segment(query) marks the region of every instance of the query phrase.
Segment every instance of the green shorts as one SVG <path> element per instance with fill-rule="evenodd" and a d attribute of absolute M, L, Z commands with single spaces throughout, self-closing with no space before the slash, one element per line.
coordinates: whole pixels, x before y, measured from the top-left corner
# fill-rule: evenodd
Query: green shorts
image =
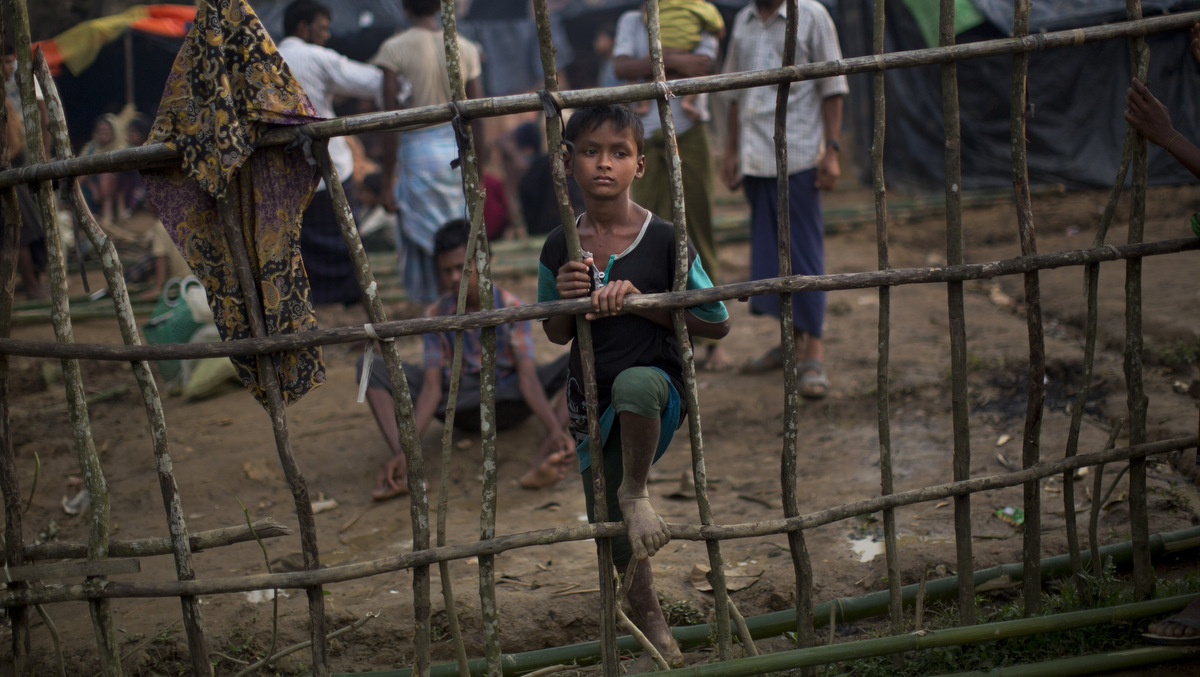
<path fill-rule="evenodd" d="M 661 457 L 683 420 L 683 410 L 678 392 L 664 372 L 654 367 L 634 367 L 621 372 L 613 383 L 611 404 L 601 419 L 607 513 L 607 520 L 611 522 L 623 521 L 623 515 L 616 497 L 623 478 L 623 461 L 620 437 L 619 413 L 628 412 L 648 418 L 659 417 L 661 421 L 659 444 L 655 452 L 654 462 Z M 620 535 L 612 539 L 613 560 L 617 564 L 625 564 L 632 556 L 632 548 L 626 536 Z M 589 522 L 595 522 L 592 482 L 592 468 L 589 464 L 581 473 Z"/>

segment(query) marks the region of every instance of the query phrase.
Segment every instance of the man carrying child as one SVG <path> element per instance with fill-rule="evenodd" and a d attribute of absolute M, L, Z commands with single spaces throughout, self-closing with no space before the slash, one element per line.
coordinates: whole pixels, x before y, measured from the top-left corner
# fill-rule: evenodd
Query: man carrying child
<path fill-rule="evenodd" d="M 629 593 L 633 621 L 671 664 L 682 660 L 658 602 L 648 559 L 669 541 L 669 530 L 650 503 L 647 481 L 650 466 L 663 453 L 683 420 L 681 359 L 669 310 L 642 310 L 624 313 L 624 302 L 628 295 L 672 291 L 675 272 L 675 239 L 673 226 L 632 201 L 629 186 L 644 172 L 643 131 L 640 119 L 628 107 L 612 105 L 576 110 L 564 132 L 568 147 L 567 171 L 580 184 L 585 210 L 576 223 L 585 261 L 571 260 L 562 226 L 548 236 L 539 261 L 538 302 L 591 296 L 592 308 L 584 317 L 591 320 L 609 521 L 624 520 L 628 537 L 613 538 L 613 557 L 619 571 L 624 573 L 631 558 L 639 559 Z M 558 316 L 547 319 L 542 326 L 552 342 L 571 345 L 567 391 L 570 427 L 575 439 L 590 520 L 594 521 L 587 421 L 575 316 Z M 684 314 L 689 334 L 719 340 L 729 332 L 728 313 L 721 302 L 689 308 Z M 687 289 L 707 288 L 713 286 L 691 247 Z M 633 670 L 649 667 L 647 656 Z"/>

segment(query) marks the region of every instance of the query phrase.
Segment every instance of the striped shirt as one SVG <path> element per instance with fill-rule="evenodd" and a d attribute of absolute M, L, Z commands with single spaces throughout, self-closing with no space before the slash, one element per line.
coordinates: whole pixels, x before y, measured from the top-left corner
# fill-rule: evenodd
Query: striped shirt
<path fill-rule="evenodd" d="M 848 80 L 843 76 L 791 83 L 787 110 L 788 174 L 794 174 L 815 167 L 821 153 L 824 131 L 820 105 L 825 98 L 847 94 Z M 724 71 L 728 73 L 778 68 L 783 65 L 787 2 L 783 2 L 764 24 L 753 2 L 739 12 L 732 23 L 732 32 Z M 776 177 L 774 130 L 774 121 L 777 86 L 766 86 L 739 91 L 735 95 L 739 116 L 740 165 L 745 176 Z M 841 53 L 834 25 L 826 9 L 814 0 L 799 0 L 796 64 L 810 63 L 841 59 Z"/>

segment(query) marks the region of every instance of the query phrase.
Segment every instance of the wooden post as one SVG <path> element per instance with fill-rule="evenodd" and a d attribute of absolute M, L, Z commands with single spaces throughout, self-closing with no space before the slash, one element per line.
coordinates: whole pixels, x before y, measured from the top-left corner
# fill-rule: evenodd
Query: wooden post
<path fill-rule="evenodd" d="M 166 425 L 156 381 L 147 361 L 142 360 L 131 363 L 147 413 L 155 461 L 173 552 L 177 578 L 182 581 L 195 579 L 186 521 L 173 472 Z M 106 282 L 113 301 L 123 342 L 128 345 L 137 345 L 141 342 L 116 248 L 97 222 L 86 203 L 77 176 L 68 181 L 68 194 L 81 229 L 100 255 Z M 55 146 L 62 157 L 70 157 L 72 153 L 65 113 L 47 62 L 40 48 L 35 53 L 35 70 L 44 96 Z M 191 596 L 182 596 L 180 601 L 194 675 L 211 675 L 212 671 L 198 598 Z"/>
<path fill-rule="evenodd" d="M 876 401 L 879 442 L 881 494 L 886 496 L 894 492 L 894 484 L 890 427 L 890 328 L 891 306 L 890 287 L 879 287 L 878 348 Z M 884 72 L 878 71 L 872 77 L 874 107 L 873 140 L 871 148 L 872 183 L 875 200 L 878 264 L 880 270 L 890 269 L 886 183 L 883 164 L 886 132 L 886 101 Z M 891 634 L 896 635 L 903 633 L 901 578 L 895 512 L 892 508 L 882 511 L 889 593 L 889 623 Z M 873 26 L 873 53 L 879 55 L 885 52 L 885 0 L 877 0 L 874 5 Z"/>
<path fill-rule="evenodd" d="M 689 422 L 693 477 L 700 524 L 709 525 L 715 522 L 707 491 L 707 480 L 703 450 L 702 426 L 692 340 L 688 334 L 682 308 L 672 312 L 672 320 L 682 359 L 685 403 Z M 672 110 L 665 93 L 657 100 L 658 111 L 669 167 L 676 246 L 676 267 L 674 279 L 674 291 L 685 292 L 687 275 L 691 262 L 688 255 L 686 205 L 682 180 L 682 170 Z M 705 542 L 710 564 L 708 579 L 713 588 L 718 660 L 732 659 L 731 618 L 732 612 L 724 572 L 724 563 L 719 540 Z M 647 28 L 653 79 L 664 84 L 662 91 L 666 93 L 666 75 L 662 52 L 658 0 L 650 0 L 647 4 Z M 746 651 L 755 652 L 755 648 L 751 642 Z"/>
<path fill-rule="evenodd" d="M 1018 54 L 1013 57 L 1011 82 L 1010 124 L 1013 183 L 1022 254 L 1028 256 L 1037 254 L 1036 236 L 1031 205 L 1026 150 L 1026 115 L 1033 110 L 1027 106 L 1028 54 Z M 1045 394 L 1045 351 L 1038 271 L 1024 274 L 1025 300 L 1029 347 L 1028 396 L 1022 451 L 1023 468 L 1034 467 L 1040 460 L 1041 429 Z M 1024 518 L 1023 541 L 1025 576 L 1023 580 L 1024 614 L 1028 616 L 1041 614 L 1041 578 L 1038 572 L 1041 559 L 1041 514 L 1040 483 L 1036 480 L 1024 486 Z M 1014 4 L 1014 36 L 1028 35 L 1030 0 L 1017 0 Z"/>
<path fill-rule="evenodd" d="M 286 480 L 292 493 L 300 530 L 305 569 L 311 571 L 320 568 L 315 521 L 306 483 L 292 453 L 280 383 L 270 354 L 259 354 L 257 358 L 258 381 L 266 396 L 277 451 Z M 221 224 L 234 259 L 235 268 L 252 337 L 264 337 L 267 333 L 257 282 L 254 276 L 247 249 L 242 218 L 243 205 L 250 201 L 253 189 L 248 169 L 244 167 L 226 189 L 225 193 L 217 197 Z M 324 677 L 328 675 L 328 648 L 326 639 L 323 591 L 320 585 L 306 587 L 309 608 L 311 649 L 314 675 Z"/>
<path fill-rule="evenodd" d="M 579 349 L 588 423 L 589 446 L 595 522 L 604 522 L 608 520 L 604 471 L 604 454 L 600 428 L 593 345 L 589 322 L 580 313 L 576 320 L 576 341 Z M 614 583 L 611 540 L 599 537 L 596 541 L 601 602 L 600 614 L 602 671 L 605 677 L 614 677 L 620 674 L 617 640 L 616 587 Z M 546 121 L 548 152 L 551 159 L 551 171 L 568 250 L 573 260 L 582 260 L 582 251 L 568 195 L 563 156 L 563 124 L 561 115 L 548 116 Z M 561 107 L 547 0 L 534 0 L 535 18 L 538 31 L 540 57 L 543 70 L 543 90 L 548 99 Z"/>
<path fill-rule="evenodd" d="M 954 435 L 953 477 L 956 482 L 970 478 L 970 456 L 969 403 L 967 399 L 967 356 L 964 299 L 964 289 L 961 281 L 947 284 L 949 330 L 951 346 L 951 370 L 952 415 Z M 963 263 L 963 243 L 961 201 L 961 143 L 956 65 L 952 62 L 942 66 L 941 73 L 945 135 L 945 175 L 948 266 Z M 971 571 L 973 567 L 970 495 L 956 497 L 954 504 L 957 564 L 958 571 Z M 958 604 L 961 624 L 970 625 L 975 623 L 974 588 L 972 578 L 964 575 L 960 580 Z M 947 48 L 955 43 L 954 21 L 955 9 L 954 0 L 940 0 L 940 28 L 939 45 Z"/>

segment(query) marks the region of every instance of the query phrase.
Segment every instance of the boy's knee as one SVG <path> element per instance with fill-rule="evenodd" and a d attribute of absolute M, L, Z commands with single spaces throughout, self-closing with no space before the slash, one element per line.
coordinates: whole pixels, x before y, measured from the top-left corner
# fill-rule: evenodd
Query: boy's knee
<path fill-rule="evenodd" d="M 633 367 L 620 373 L 613 382 L 612 391 L 612 406 L 617 413 L 628 412 L 648 418 L 659 418 L 670 400 L 670 386 L 666 378 L 659 370 L 649 367 Z"/>

